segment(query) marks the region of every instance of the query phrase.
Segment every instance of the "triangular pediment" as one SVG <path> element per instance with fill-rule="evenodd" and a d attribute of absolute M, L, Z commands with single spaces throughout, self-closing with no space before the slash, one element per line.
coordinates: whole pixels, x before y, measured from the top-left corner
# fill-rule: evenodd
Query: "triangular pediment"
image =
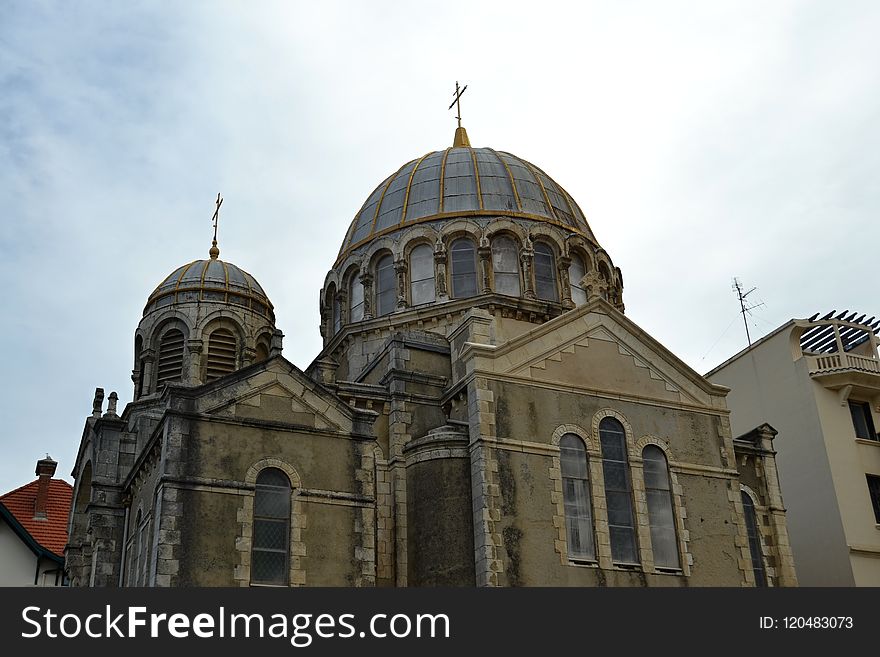
<path fill-rule="evenodd" d="M 253 367 L 235 373 L 213 383 L 195 398 L 196 411 L 208 414 L 244 420 L 257 420 L 287 424 L 323 430 L 350 432 L 353 426 L 352 410 L 334 394 L 321 387 L 285 359 L 278 357 L 265 362 L 263 367 Z"/>
<path fill-rule="evenodd" d="M 489 366 L 495 373 L 562 386 L 601 391 L 605 393 L 705 406 L 716 406 L 714 397 L 723 396 L 724 389 L 712 385 L 623 315 L 603 302 L 595 302 L 564 314 L 493 349 L 480 350 L 481 367 Z"/>

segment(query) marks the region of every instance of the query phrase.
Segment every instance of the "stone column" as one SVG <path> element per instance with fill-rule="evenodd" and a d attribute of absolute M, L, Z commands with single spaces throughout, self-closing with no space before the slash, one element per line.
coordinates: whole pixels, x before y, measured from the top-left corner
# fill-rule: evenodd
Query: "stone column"
<path fill-rule="evenodd" d="M 359 276 L 363 287 L 364 311 L 363 320 L 373 319 L 373 276 L 369 273 L 364 273 Z"/>
<path fill-rule="evenodd" d="M 574 308 L 574 304 L 571 297 L 571 285 L 569 275 L 569 268 L 571 264 L 571 258 L 568 256 L 561 256 L 557 261 L 558 277 L 562 290 L 562 303 L 565 308 Z"/>
<path fill-rule="evenodd" d="M 336 297 L 340 314 L 340 328 L 348 322 L 349 310 L 347 302 L 347 290 L 341 288 L 337 293 Z"/>
<path fill-rule="evenodd" d="M 532 274 L 532 270 L 534 257 L 534 251 L 529 240 L 527 240 L 526 245 L 520 252 L 520 256 L 525 284 L 524 297 L 528 299 L 536 299 L 536 294 L 534 288 L 534 283 Z"/>
<path fill-rule="evenodd" d="M 447 253 L 444 245 L 439 240 L 434 252 L 435 270 L 435 275 L 436 297 L 437 301 L 445 301 L 449 299 L 446 276 Z"/>
<path fill-rule="evenodd" d="M 186 345 L 189 357 L 188 364 L 184 373 L 184 380 L 191 385 L 198 385 L 201 381 L 201 355 L 203 348 L 203 341 L 200 339 L 189 339 Z"/>
<path fill-rule="evenodd" d="M 479 268 L 482 293 L 492 293 L 490 280 L 491 258 L 491 248 L 487 240 L 483 239 L 478 249 Z"/>
<path fill-rule="evenodd" d="M 143 372 L 143 384 L 141 392 L 142 395 L 147 395 L 152 392 L 153 384 L 153 365 L 155 358 L 155 352 L 151 349 L 147 349 L 142 352 Z"/>
<path fill-rule="evenodd" d="M 407 307 L 407 301 L 406 284 L 407 286 L 406 274 L 408 270 L 407 261 L 402 259 L 395 262 L 394 267 L 397 277 L 397 309 L 403 309 Z"/>
<path fill-rule="evenodd" d="M 271 357 L 278 355 L 282 353 L 284 335 L 282 331 L 277 328 L 273 333 L 271 340 L 269 354 L 270 358 Z"/>

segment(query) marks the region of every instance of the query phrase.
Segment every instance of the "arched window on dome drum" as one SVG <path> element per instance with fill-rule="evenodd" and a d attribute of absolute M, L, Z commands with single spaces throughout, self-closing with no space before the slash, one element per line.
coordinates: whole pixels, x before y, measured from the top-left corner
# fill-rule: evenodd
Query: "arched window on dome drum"
<path fill-rule="evenodd" d="M 626 436 L 624 427 L 616 418 L 606 417 L 601 420 L 599 427 L 600 440 L 603 460 L 603 469 L 612 557 L 613 563 L 632 564 L 639 563 L 633 510 L 632 493 L 626 444 Z"/>
<path fill-rule="evenodd" d="M 535 272 L 536 294 L 539 299 L 551 301 L 558 301 L 558 296 L 556 278 L 555 258 L 552 248 L 544 242 L 539 242 L 534 245 L 535 259 Z"/>
<path fill-rule="evenodd" d="M 184 335 L 179 329 L 171 329 L 162 336 L 159 347 L 157 377 L 157 390 L 167 383 L 181 381 L 182 377 L 184 346 Z"/>
<path fill-rule="evenodd" d="M 358 322 L 363 320 L 364 312 L 364 290 L 357 273 L 354 273 L 351 278 L 349 292 L 349 318 L 350 322 Z"/>
<path fill-rule="evenodd" d="M 755 582 L 757 587 L 767 587 L 766 573 L 764 565 L 763 553 L 756 513 L 753 500 L 747 492 L 741 491 L 742 503 L 745 517 L 746 527 Z"/>
<path fill-rule="evenodd" d="M 433 248 L 426 244 L 414 247 L 410 255 L 409 269 L 411 282 L 411 302 L 413 306 L 436 301 Z"/>
<path fill-rule="evenodd" d="M 392 255 L 385 255 L 377 261 L 376 270 L 376 287 L 377 315 L 380 316 L 392 313 L 396 306 L 397 295 L 396 292 L 396 279 Z"/>
<path fill-rule="evenodd" d="M 513 296 L 520 296 L 521 291 L 520 280 L 519 255 L 516 243 L 510 237 L 502 236 L 492 240 L 492 257 L 494 281 L 494 289 L 496 293 Z"/>
<path fill-rule="evenodd" d="M 569 274 L 571 297 L 573 303 L 577 306 L 586 304 L 587 300 L 587 295 L 586 291 L 580 284 L 581 279 L 586 275 L 586 268 L 583 260 L 579 255 L 572 253 L 571 258 L 571 263 L 569 267 Z"/>
<path fill-rule="evenodd" d="M 680 567 L 680 562 L 673 507 L 673 500 L 666 456 L 660 448 L 655 445 L 647 445 L 643 451 L 643 469 L 652 547 L 655 567 L 676 569 Z"/>
<path fill-rule="evenodd" d="M 568 557 L 572 560 L 595 560 L 595 552 L 587 454 L 583 441 L 575 434 L 565 434 L 560 441 L 560 459 L 565 515 Z"/>
<path fill-rule="evenodd" d="M 452 298 L 465 298 L 477 295 L 477 280 L 476 251 L 474 243 L 470 239 L 461 238 L 453 242 L 451 246 L 452 288 Z"/>
<path fill-rule="evenodd" d="M 208 341 L 206 376 L 206 381 L 211 381 L 234 371 L 236 367 L 237 355 L 237 340 L 231 331 L 221 328 L 212 332 Z"/>
<path fill-rule="evenodd" d="M 266 468 L 259 473 L 256 482 L 254 500 L 251 565 L 251 582 L 257 584 L 285 586 L 288 584 L 291 493 L 290 480 L 284 472 L 275 468 Z"/>

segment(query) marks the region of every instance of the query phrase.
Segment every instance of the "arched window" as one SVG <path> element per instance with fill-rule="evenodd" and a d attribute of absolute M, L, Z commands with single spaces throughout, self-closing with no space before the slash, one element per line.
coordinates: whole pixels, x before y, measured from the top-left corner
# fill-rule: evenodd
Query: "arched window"
<path fill-rule="evenodd" d="M 286 586 L 289 578 L 289 552 L 291 487 L 290 480 L 284 472 L 275 468 L 268 468 L 261 471 L 256 479 L 253 518 L 251 572 L 251 583 Z"/>
<path fill-rule="evenodd" d="M 603 469 L 612 557 L 614 563 L 635 564 L 639 562 L 636 538 L 628 460 L 626 446 L 626 437 L 623 425 L 616 418 L 606 417 L 601 420 L 599 430 L 603 461 Z"/>
<path fill-rule="evenodd" d="M 435 301 L 436 295 L 435 289 L 433 249 L 428 244 L 423 244 L 414 248 L 411 253 L 409 267 L 411 282 L 411 302 L 413 306 Z"/>
<path fill-rule="evenodd" d="M 162 336 L 159 347 L 157 377 L 157 390 L 167 383 L 181 381 L 182 375 L 184 348 L 184 335 L 179 329 L 171 329 Z"/>
<path fill-rule="evenodd" d="M 221 328 L 211 332 L 208 342 L 206 377 L 206 381 L 212 381 L 234 371 L 236 367 L 237 355 L 237 342 L 233 333 L 227 329 Z"/>
<path fill-rule="evenodd" d="M 571 296 L 572 301 L 578 306 L 583 305 L 587 302 L 587 294 L 584 288 L 580 284 L 581 279 L 586 275 L 586 268 L 583 259 L 578 255 L 573 253 L 571 256 L 571 263 L 569 267 L 569 276 Z"/>
<path fill-rule="evenodd" d="M 679 568 L 680 564 L 673 507 L 673 501 L 667 460 L 662 450 L 655 445 L 647 445 L 643 451 L 643 468 L 652 546 L 655 566 L 662 568 Z"/>
<path fill-rule="evenodd" d="M 563 488 L 568 555 L 571 560 L 595 560 L 595 553 L 587 455 L 583 441 L 575 434 L 565 434 L 560 441 L 560 459 Z"/>
<path fill-rule="evenodd" d="M 513 239 L 505 236 L 494 238 L 492 245 L 492 258 L 494 278 L 494 288 L 497 293 L 514 296 L 520 296 L 521 292 L 520 279 L 519 256 L 517 246 Z"/>
<path fill-rule="evenodd" d="M 463 298 L 475 296 L 477 292 L 476 250 L 474 244 L 471 240 L 462 238 L 454 241 L 451 246 L 452 286 L 452 298 Z"/>
<path fill-rule="evenodd" d="M 395 309 L 397 300 L 395 275 L 393 259 L 389 253 L 378 260 L 376 267 L 376 290 L 377 310 L 378 316 L 392 313 Z"/>
<path fill-rule="evenodd" d="M 751 557 L 752 564 L 756 586 L 761 587 L 767 587 L 766 573 L 764 565 L 763 554 L 756 514 L 753 501 L 750 495 L 746 491 L 741 491 L 742 502 L 744 513 Z"/>
<path fill-rule="evenodd" d="M 350 322 L 358 322 L 363 320 L 364 312 L 364 289 L 356 271 L 351 277 L 349 292 L 349 316 Z"/>
<path fill-rule="evenodd" d="M 535 259 L 535 272 L 536 294 L 539 299 L 551 301 L 557 301 L 558 297 L 555 266 L 555 257 L 552 249 L 547 243 L 539 242 L 534 245 Z"/>
<path fill-rule="evenodd" d="M 256 342 L 256 353 L 255 360 L 258 362 L 268 359 L 270 350 L 270 339 L 264 335 L 258 338 Z"/>

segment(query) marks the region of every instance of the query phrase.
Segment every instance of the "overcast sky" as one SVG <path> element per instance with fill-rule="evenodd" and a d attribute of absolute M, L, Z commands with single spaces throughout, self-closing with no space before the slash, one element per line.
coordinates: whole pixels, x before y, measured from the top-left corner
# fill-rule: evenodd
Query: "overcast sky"
<path fill-rule="evenodd" d="M 738 275 L 763 303 L 751 319 L 754 338 L 790 319 L 833 309 L 880 313 L 875 292 L 880 192 L 880 2 L 473 2 L 45 2 L 0 0 L 0 341 L 3 351 L 0 493 L 32 480 L 36 460 L 49 452 L 68 481 L 95 387 L 118 391 L 122 407 L 132 396 L 133 335 L 149 292 L 177 266 L 208 255 L 215 195 L 222 191 L 221 256 L 255 275 L 274 303 L 287 358 L 304 369 L 320 350 L 318 292 L 352 218 L 374 187 L 405 161 L 451 145 L 455 124 L 449 104 L 456 79 L 469 85 L 461 107 L 472 144 L 512 152 L 544 169 L 578 201 L 600 242 L 624 273 L 626 314 L 701 374 L 746 345 L 731 280 Z"/>

